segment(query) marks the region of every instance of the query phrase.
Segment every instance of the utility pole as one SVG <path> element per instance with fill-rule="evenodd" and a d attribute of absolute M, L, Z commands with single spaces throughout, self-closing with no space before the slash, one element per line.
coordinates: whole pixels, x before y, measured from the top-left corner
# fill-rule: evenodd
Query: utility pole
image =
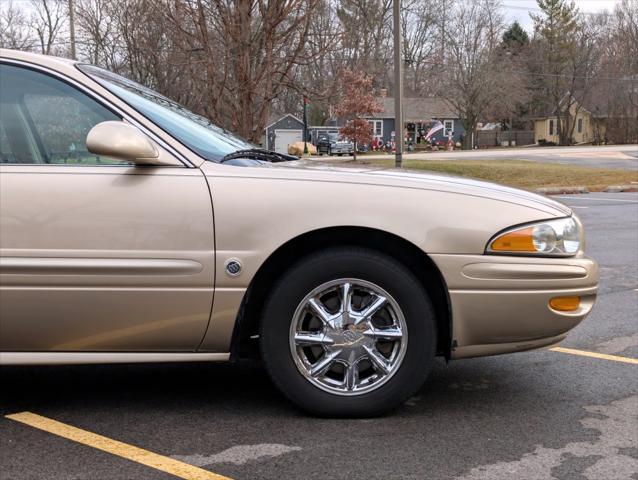
<path fill-rule="evenodd" d="M 403 75 L 401 19 L 400 15 L 401 9 L 401 0 L 394 0 L 393 7 L 394 33 L 394 65 L 395 87 L 395 143 L 396 147 L 395 160 L 395 165 L 398 169 L 402 167 L 402 162 L 404 138 L 403 129 L 404 131 L 402 102 L 403 98 Z"/>
<path fill-rule="evenodd" d="M 304 123 L 303 129 L 304 143 L 303 156 L 307 156 L 309 152 L 308 150 L 307 141 L 308 132 L 307 117 L 307 106 L 308 100 L 304 95 L 303 104 L 303 125 Z"/>
<path fill-rule="evenodd" d="M 74 22 L 74 0 L 68 0 L 69 18 L 70 45 L 71 52 L 71 57 L 73 60 L 77 60 L 76 55 L 75 27 Z"/>

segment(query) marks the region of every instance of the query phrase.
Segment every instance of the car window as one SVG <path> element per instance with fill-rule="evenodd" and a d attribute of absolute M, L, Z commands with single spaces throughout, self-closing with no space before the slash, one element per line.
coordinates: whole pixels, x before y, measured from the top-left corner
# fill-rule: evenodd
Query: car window
<path fill-rule="evenodd" d="M 9 149 L 8 138 L 2 122 L 0 122 L 0 163 L 16 163 L 15 158 L 11 150 Z"/>
<path fill-rule="evenodd" d="M 255 148 L 256 146 L 219 127 L 203 116 L 195 114 L 181 105 L 146 87 L 128 79 L 98 67 L 87 65 L 78 65 L 80 70 L 91 77 L 142 114 L 194 152 L 207 160 L 216 162 L 222 159 L 227 154 L 244 149 Z"/>
<path fill-rule="evenodd" d="M 105 157 L 97 156 L 88 152 L 85 142 L 88 132 L 98 123 L 122 119 L 111 111 L 72 86 L 49 75 L 24 68 L 2 64 L 0 68 L 2 87 L 0 91 L 0 119 L 1 163 L 98 165 L 103 164 L 127 164 L 127 162 Z"/>

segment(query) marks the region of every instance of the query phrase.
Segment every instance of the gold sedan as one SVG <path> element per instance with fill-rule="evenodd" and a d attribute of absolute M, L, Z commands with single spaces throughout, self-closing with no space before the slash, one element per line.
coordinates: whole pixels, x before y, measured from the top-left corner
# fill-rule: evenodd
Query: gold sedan
<path fill-rule="evenodd" d="M 198 361 L 225 361 L 245 357 L 261 358 L 274 383 L 297 405 L 314 414 L 360 416 L 378 414 L 399 405 L 422 385 L 437 354 L 451 359 L 529 350 L 557 343 L 590 312 L 597 294 L 597 263 L 585 256 L 582 224 L 567 206 L 532 193 L 468 179 L 396 171 L 323 168 L 253 146 L 151 90 L 102 69 L 57 58 L 1 50 L 0 81 L 0 359 L 2 364 L 47 364 Z"/>

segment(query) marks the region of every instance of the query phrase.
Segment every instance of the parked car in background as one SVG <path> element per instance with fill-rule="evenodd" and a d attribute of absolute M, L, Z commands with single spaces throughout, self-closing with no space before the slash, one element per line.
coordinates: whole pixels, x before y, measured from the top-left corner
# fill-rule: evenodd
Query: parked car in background
<path fill-rule="evenodd" d="M 318 135 L 317 150 L 319 154 L 335 155 L 340 156 L 345 154 L 350 156 L 354 151 L 354 146 L 353 142 L 344 139 L 340 139 L 340 136 L 338 132 L 331 132 L 327 133 L 322 133 Z"/>
<path fill-rule="evenodd" d="M 374 416 L 400 405 L 423 385 L 437 355 L 449 360 L 537 349 L 560 342 L 591 310 L 597 294 L 598 264 L 585 256 L 583 225 L 569 207 L 541 195 L 471 179 L 379 169 L 333 169 L 253 146 L 154 91 L 104 69 L 53 57 L 0 49 L 0 364 L 55 364 L 261 360 L 274 383 L 297 406 L 314 414 L 334 416 Z M 332 138 L 329 153 L 351 153 L 352 146 Z"/>

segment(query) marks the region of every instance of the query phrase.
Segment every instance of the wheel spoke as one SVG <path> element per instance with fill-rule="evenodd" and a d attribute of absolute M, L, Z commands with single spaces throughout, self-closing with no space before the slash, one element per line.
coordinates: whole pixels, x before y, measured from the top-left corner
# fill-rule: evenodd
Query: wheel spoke
<path fill-rule="evenodd" d="M 368 354 L 369 358 L 376 367 L 380 370 L 386 375 L 390 372 L 390 368 L 386 359 L 375 348 L 365 346 L 363 347 Z"/>
<path fill-rule="evenodd" d="M 370 337 L 377 339 L 394 340 L 398 340 L 402 338 L 403 334 L 402 330 L 396 327 L 387 327 L 385 328 L 372 328 L 365 331 L 363 333 L 365 336 Z"/>
<path fill-rule="evenodd" d="M 308 303 L 317 317 L 328 327 L 332 328 L 332 324 L 331 322 L 332 316 L 316 298 L 311 298 Z"/>
<path fill-rule="evenodd" d="M 386 298 L 380 295 L 376 295 L 374 301 L 362 311 L 359 314 L 360 316 L 355 323 L 356 325 L 368 319 L 373 315 L 386 304 L 387 300 Z"/>
<path fill-rule="evenodd" d="M 334 343 L 334 341 L 326 336 L 321 332 L 296 332 L 294 338 L 296 345 L 330 345 Z"/>
<path fill-rule="evenodd" d="M 341 287 L 341 308 L 342 312 L 351 312 L 351 283 L 344 283 Z"/>
<path fill-rule="evenodd" d="M 339 355 L 341 351 L 337 350 L 330 353 L 326 353 L 318 362 L 314 364 L 310 370 L 310 374 L 315 377 L 319 375 L 325 371 L 333 362 L 335 358 Z"/>
<path fill-rule="evenodd" d="M 345 373 L 345 385 L 348 391 L 352 391 L 356 387 L 358 379 L 358 371 L 357 364 L 349 363 Z"/>

